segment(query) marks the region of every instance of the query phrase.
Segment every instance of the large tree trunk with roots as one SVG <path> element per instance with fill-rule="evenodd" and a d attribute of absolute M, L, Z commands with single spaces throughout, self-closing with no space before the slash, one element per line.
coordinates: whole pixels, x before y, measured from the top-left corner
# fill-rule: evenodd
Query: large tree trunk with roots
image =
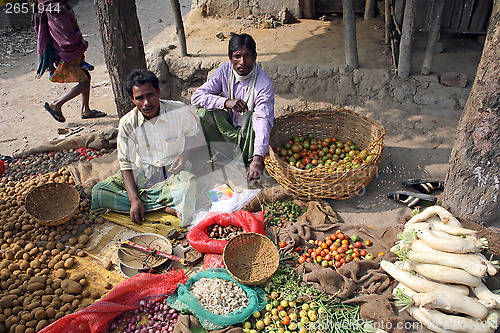
<path fill-rule="evenodd" d="M 495 0 L 488 33 L 474 83 L 463 113 L 458 126 L 455 144 L 451 153 L 450 164 L 445 183 L 445 189 L 443 195 L 443 202 L 456 215 L 487 226 L 500 227 L 500 93 L 500 0 Z"/>
<path fill-rule="evenodd" d="M 126 78 L 132 70 L 146 68 L 145 56 L 140 27 L 136 9 L 135 0 L 94 0 L 104 48 L 104 53 L 107 69 L 109 73 L 115 98 L 115 102 L 117 107 L 117 113 L 121 117 L 132 109 L 134 106 L 126 91 Z"/>

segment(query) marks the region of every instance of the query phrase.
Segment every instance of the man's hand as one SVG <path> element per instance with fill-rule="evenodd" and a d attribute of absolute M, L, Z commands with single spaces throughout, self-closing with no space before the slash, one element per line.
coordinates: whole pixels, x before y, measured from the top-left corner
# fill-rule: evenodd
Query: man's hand
<path fill-rule="evenodd" d="M 186 162 L 186 158 L 182 155 L 176 157 L 168 170 L 168 172 L 175 174 L 179 173 L 183 169 Z"/>
<path fill-rule="evenodd" d="M 227 108 L 239 113 L 239 114 L 243 114 L 248 111 L 248 107 L 247 105 L 243 100 L 239 99 L 227 99 L 224 105 Z"/>
<path fill-rule="evenodd" d="M 142 221 L 144 221 L 145 215 L 143 203 L 138 199 L 136 200 L 131 201 L 130 216 L 132 222 L 138 224 L 142 224 Z"/>
<path fill-rule="evenodd" d="M 247 174 L 247 180 L 253 184 L 257 184 L 258 180 L 259 180 L 263 173 L 264 166 L 263 157 L 258 155 L 254 155 L 251 163 L 248 169 Z"/>

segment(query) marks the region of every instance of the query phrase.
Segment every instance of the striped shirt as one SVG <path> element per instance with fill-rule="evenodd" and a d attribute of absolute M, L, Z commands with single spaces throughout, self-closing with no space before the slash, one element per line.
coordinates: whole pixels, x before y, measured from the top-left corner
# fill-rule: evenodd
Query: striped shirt
<path fill-rule="evenodd" d="M 187 106 L 183 103 L 175 101 L 160 100 L 160 108 L 159 115 L 148 121 L 136 107 L 120 119 L 117 141 L 118 158 L 121 170 L 133 170 L 140 168 L 148 178 L 151 176 L 157 168 L 170 165 L 176 157 L 183 153 L 185 146 L 186 137 L 195 136 L 199 130 L 199 120 L 195 113 L 195 108 L 191 106 Z"/>

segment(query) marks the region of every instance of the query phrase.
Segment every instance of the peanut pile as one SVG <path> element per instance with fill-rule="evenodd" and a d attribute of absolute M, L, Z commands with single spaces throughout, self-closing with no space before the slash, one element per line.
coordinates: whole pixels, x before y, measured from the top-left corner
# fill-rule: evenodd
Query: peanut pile
<path fill-rule="evenodd" d="M 238 226 L 230 225 L 226 226 L 222 226 L 218 224 L 214 224 L 208 227 L 207 228 L 207 232 L 210 238 L 213 239 L 228 240 L 228 241 L 234 237 L 245 232 L 244 229 Z"/>

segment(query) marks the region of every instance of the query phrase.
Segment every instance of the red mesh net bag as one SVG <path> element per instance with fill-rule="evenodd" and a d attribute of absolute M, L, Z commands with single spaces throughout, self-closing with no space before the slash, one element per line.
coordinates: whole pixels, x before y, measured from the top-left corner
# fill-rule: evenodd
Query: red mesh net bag
<path fill-rule="evenodd" d="M 187 278 L 183 270 L 178 271 L 171 271 L 165 274 L 157 274 L 141 273 L 121 282 L 106 295 L 93 304 L 77 312 L 64 316 L 39 332 L 41 333 L 98 333 L 106 331 L 112 319 L 125 311 L 135 309 L 139 307 L 139 302 L 144 299 L 157 301 L 164 299 L 176 290 L 179 283 L 185 283 Z"/>
<path fill-rule="evenodd" d="M 264 211 L 253 213 L 247 211 L 241 210 L 229 214 L 224 212 L 216 212 L 208 213 L 206 217 L 190 230 L 187 235 L 187 239 L 190 245 L 198 251 L 202 253 L 209 253 L 222 254 L 225 246 L 228 242 L 227 240 L 217 239 L 213 239 L 208 235 L 207 230 L 208 227 L 214 224 L 225 226 L 232 225 L 241 227 L 246 232 L 265 234 L 264 227 Z"/>

